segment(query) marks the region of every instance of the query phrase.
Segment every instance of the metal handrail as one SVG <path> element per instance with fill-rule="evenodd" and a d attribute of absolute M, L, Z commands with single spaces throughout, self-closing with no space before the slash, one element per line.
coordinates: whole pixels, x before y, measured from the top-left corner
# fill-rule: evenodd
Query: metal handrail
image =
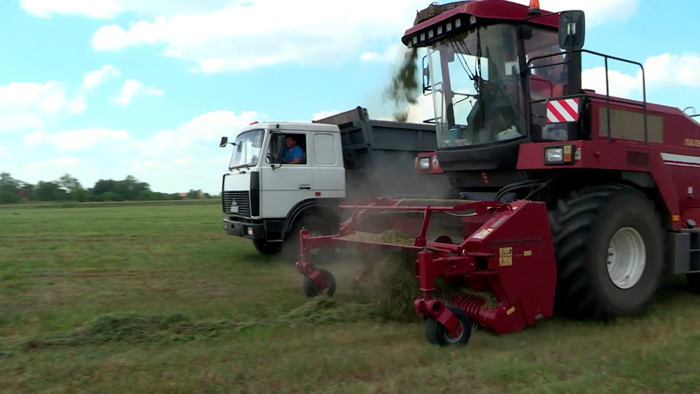
<path fill-rule="evenodd" d="M 557 65 L 569 63 L 572 60 L 570 56 L 563 62 L 548 65 L 538 66 L 532 66 L 531 63 L 536 60 L 567 54 L 580 53 L 587 53 L 605 58 L 606 93 L 607 119 L 607 125 L 608 143 L 610 143 L 612 134 L 611 125 L 611 111 L 610 102 L 616 102 L 643 107 L 644 111 L 644 142 L 648 145 L 648 121 L 647 123 L 648 111 L 646 89 L 646 83 L 645 70 L 643 64 L 637 62 L 584 49 L 579 50 L 555 53 L 536 57 L 529 59 L 526 65 L 528 71 L 532 69 L 550 67 Z M 630 100 L 629 101 L 610 97 L 609 89 L 609 61 L 611 59 L 639 66 L 642 71 L 643 103 L 640 104 Z M 547 101 L 555 98 L 550 98 L 543 100 L 529 100 L 528 116 L 532 119 L 532 104 Z M 528 79 L 528 88 L 529 86 L 529 77 Z M 579 96 L 585 96 L 583 93 Z M 528 90 L 528 95 L 531 93 Z"/>

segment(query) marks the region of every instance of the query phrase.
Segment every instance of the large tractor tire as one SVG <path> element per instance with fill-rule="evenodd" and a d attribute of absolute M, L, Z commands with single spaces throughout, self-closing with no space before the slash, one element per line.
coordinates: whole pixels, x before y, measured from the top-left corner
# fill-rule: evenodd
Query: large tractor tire
<path fill-rule="evenodd" d="M 652 201 L 638 190 L 620 185 L 589 186 L 558 201 L 555 208 L 549 212 L 557 264 L 558 274 L 555 302 L 558 313 L 578 319 L 610 320 L 617 317 L 638 315 L 644 312 L 653 300 L 662 277 L 664 265 L 664 232 L 660 217 Z"/>

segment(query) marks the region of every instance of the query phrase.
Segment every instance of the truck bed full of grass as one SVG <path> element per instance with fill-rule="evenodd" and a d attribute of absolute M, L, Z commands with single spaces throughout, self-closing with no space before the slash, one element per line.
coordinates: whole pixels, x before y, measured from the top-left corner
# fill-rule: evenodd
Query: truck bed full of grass
<path fill-rule="evenodd" d="M 250 242 L 226 235 L 222 230 L 220 204 L 165 205 L 94 206 L 90 209 L 54 208 L 0 208 L 0 393 L 336 393 L 698 393 L 698 371 L 700 367 L 700 298 L 688 293 L 682 277 L 666 281 L 650 311 L 642 317 L 603 324 L 552 318 L 520 333 L 497 336 L 481 329 L 475 332 L 468 347 L 442 349 L 427 345 L 420 320 L 381 319 L 374 305 L 359 303 L 351 280 L 363 265 L 352 259 L 317 264 L 335 274 L 339 288 L 333 298 L 306 299 L 302 292 L 302 278 L 290 264 L 259 256 Z M 412 305 L 386 303 L 386 310 L 411 316 Z"/>

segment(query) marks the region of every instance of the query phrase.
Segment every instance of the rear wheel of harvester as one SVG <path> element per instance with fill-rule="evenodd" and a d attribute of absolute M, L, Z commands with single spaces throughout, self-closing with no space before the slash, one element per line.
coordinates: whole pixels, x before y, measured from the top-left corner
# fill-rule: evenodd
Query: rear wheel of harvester
<path fill-rule="evenodd" d="M 622 316 L 633 316 L 643 313 L 652 301 L 661 279 L 664 263 L 664 233 L 660 217 L 651 201 L 638 190 L 620 185 L 589 186 L 578 192 L 573 192 L 566 198 L 558 201 L 556 207 L 549 213 L 556 256 L 558 274 L 556 294 L 556 307 L 559 312 L 578 319 L 597 319 L 606 320 Z"/>
<path fill-rule="evenodd" d="M 462 328 L 461 332 L 458 337 L 453 337 L 443 324 L 431 316 L 426 321 L 424 331 L 426 340 L 431 344 L 436 344 L 442 347 L 453 345 L 466 345 L 470 339 L 472 331 L 472 323 L 465 311 L 455 306 L 447 305 L 446 307 L 454 314 Z"/>

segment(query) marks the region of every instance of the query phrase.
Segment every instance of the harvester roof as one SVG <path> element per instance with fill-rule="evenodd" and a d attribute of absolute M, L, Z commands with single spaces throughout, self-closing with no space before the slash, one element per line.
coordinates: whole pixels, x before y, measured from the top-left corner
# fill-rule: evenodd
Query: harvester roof
<path fill-rule="evenodd" d="M 470 17 L 472 16 L 481 19 L 504 20 L 518 20 L 523 21 L 529 18 L 528 12 L 529 6 L 505 0 L 471 0 L 459 2 L 458 6 L 452 7 L 448 4 L 441 6 L 431 6 L 420 12 L 426 13 L 432 7 L 448 7 L 448 10 L 432 18 L 419 22 L 405 32 L 402 41 L 405 45 L 412 46 L 418 44 L 424 44 L 428 40 L 437 39 L 443 34 L 453 31 L 468 29 L 471 22 L 465 16 Z M 559 25 L 559 16 L 554 14 L 548 15 L 550 11 L 542 10 L 542 16 L 533 18 L 528 21 L 533 24 L 557 29 Z M 432 38 L 429 33 L 431 27 L 435 27 Z"/>

